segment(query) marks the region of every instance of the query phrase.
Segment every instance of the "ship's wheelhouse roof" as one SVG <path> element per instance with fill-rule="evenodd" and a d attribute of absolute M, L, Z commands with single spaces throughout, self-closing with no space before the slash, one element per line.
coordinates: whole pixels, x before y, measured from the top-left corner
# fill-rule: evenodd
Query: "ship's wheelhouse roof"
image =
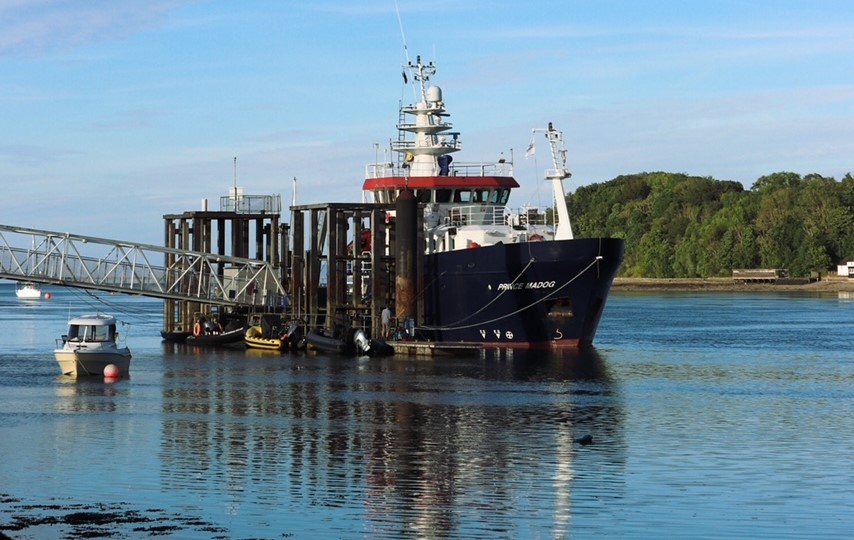
<path fill-rule="evenodd" d="M 69 325 L 76 326 L 103 326 L 116 325 L 116 319 L 112 316 L 100 314 L 94 314 L 92 315 L 82 315 L 74 318 L 69 321 Z"/>

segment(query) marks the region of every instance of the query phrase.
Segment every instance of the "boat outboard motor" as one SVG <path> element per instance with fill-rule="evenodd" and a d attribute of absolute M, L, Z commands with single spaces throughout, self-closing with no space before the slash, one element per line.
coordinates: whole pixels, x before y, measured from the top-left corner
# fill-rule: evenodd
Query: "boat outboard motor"
<path fill-rule="evenodd" d="M 363 330 L 359 329 L 355 331 L 353 339 L 356 346 L 357 351 L 363 355 L 369 355 L 371 347 L 370 341 L 366 335 Z"/>

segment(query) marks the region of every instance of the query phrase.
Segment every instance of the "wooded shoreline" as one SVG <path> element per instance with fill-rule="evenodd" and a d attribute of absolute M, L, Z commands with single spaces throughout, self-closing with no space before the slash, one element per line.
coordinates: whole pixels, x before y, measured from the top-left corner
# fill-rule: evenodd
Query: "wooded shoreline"
<path fill-rule="evenodd" d="M 826 276 L 820 280 L 807 283 L 794 284 L 790 283 L 744 283 L 728 278 L 633 278 L 619 277 L 614 280 L 612 291 L 639 291 L 732 292 L 756 292 L 760 291 L 777 292 L 806 292 L 823 293 L 854 292 L 854 279 L 836 276 Z"/>
<path fill-rule="evenodd" d="M 800 175 L 792 172 L 780 172 L 760 177 L 749 190 L 740 182 L 659 171 L 622 175 L 606 182 L 578 186 L 568 198 L 574 228 L 589 238 L 617 237 L 626 240 L 622 270 L 625 275 L 665 278 L 699 275 L 731 277 L 733 269 L 787 269 L 791 276 L 807 276 L 816 271 L 836 275 L 836 267 L 854 257 L 854 177 L 850 173 L 840 180 L 815 174 Z"/>

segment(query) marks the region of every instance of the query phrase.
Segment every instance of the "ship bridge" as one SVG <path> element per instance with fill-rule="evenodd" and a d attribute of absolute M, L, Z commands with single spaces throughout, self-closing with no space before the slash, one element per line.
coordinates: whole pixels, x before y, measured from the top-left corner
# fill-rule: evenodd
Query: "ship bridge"
<path fill-rule="evenodd" d="M 66 286 L 222 306 L 247 307 L 259 309 L 285 305 L 285 291 L 273 265 L 265 261 L 151 245 L 50 231 L 0 225 L 0 278 L 44 284 Z"/>

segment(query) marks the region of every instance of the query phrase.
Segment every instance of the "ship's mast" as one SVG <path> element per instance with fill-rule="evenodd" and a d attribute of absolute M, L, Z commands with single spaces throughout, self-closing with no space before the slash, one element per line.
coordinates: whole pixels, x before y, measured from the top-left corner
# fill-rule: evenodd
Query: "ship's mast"
<path fill-rule="evenodd" d="M 415 63 L 409 62 L 404 66 L 404 70 L 409 72 L 419 91 L 416 95 L 417 103 L 401 107 L 402 117 L 406 115 L 414 116 L 414 122 L 404 120 L 397 126 L 400 131 L 414 134 L 414 140 L 398 140 L 391 147 L 396 151 L 404 154 L 406 163 L 410 170 L 409 175 L 413 177 L 434 176 L 444 174 L 451 160 L 448 154 L 458 151 L 460 147 L 457 133 L 444 133 L 452 128 L 452 124 L 444 120 L 447 115 L 440 87 L 429 85 L 430 78 L 436 73 L 436 66 L 431 62 L 423 64 L 419 55 Z"/>
<path fill-rule="evenodd" d="M 539 132 L 544 133 L 550 148 L 553 165 L 553 169 L 547 169 L 545 173 L 545 179 L 551 181 L 555 203 L 556 217 L 555 240 L 564 240 L 573 239 L 573 235 L 565 193 L 562 181 L 571 176 L 567 166 L 567 153 L 561 132 L 554 129 L 550 121 L 548 127 L 544 129 L 540 128 L 532 130 L 535 134 Z"/>
<path fill-rule="evenodd" d="M 405 67 L 412 75 L 414 81 L 418 84 L 418 88 L 420 95 L 420 100 L 423 102 L 427 102 L 427 91 L 429 80 L 436 72 L 436 68 L 432 61 L 427 64 L 423 64 L 420 55 L 416 57 L 416 62 L 414 65 L 410 60 Z"/>

